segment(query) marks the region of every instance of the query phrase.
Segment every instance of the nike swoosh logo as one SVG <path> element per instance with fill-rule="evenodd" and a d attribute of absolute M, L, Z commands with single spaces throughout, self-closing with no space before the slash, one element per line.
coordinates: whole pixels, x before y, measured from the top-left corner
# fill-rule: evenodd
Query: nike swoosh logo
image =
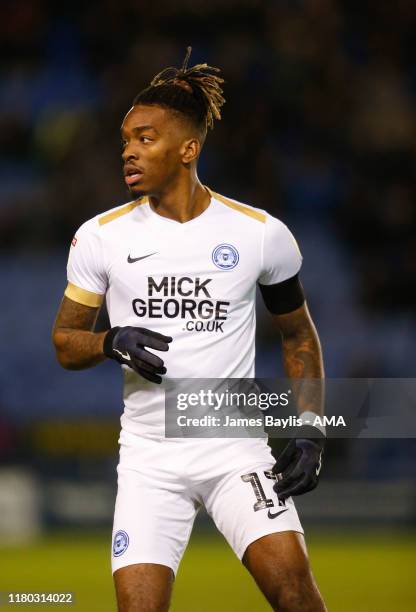
<path fill-rule="evenodd" d="M 322 452 L 321 450 L 319 457 L 319 462 L 317 467 L 316 468 L 315 473 L 316 471 L 316 476 L 319 476 L 320 470 L 321 472 L 322 464 Z"/>
<path fill-rule="evenodd" d="M 134 258 L 131 257 L 129 253 L 127 260 L 128 262 L 129 263 L 134 263 L 138 261 L 142 260 L 155 254 L 157 254 L 157 252 L 154 252 L 140 257 Z"/>
<path fill-rule="evenodd" d="M 286 508 L 276 513 L 272 514 L 270 510 L 268 512 L 268 518 L 273 519 L 277 517 L 288 510 L 288 508 Z"/>
<path fill-rule="evenodd" d="M 126 360 L 129 361 L 131 361 L 131 358 L 128 352 L 123 352 L 117 349 L 113 349 L 113 350 Z"/>

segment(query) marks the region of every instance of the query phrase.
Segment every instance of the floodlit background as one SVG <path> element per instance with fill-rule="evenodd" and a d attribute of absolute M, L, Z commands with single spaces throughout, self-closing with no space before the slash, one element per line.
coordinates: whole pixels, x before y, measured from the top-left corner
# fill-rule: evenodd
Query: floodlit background
<path fill-rule="evenodd" d="M 0 591 L 56 590 L 75 591 L 77 611 L 115 611 L 109 563 L 111 523 L 115 495 L 118 428 L 122 408 L 120 372 L 113 362 L 85 372 L 64 372 L 55 361 L 49 333 L 66 284 L 65 263 L 71 237 L 85 219 L 129 200 L 121 175 L 119 126 L 135 95 L 165 66 L 181 64 L 187 44 L 193 46 L 192 60 L 220 67 L 226 80 L 223 119 L 208 138 L 200 165 L 200 180 L 220 193 L 268 210 L 288 224 L 297 238 L 304 256 L 302 279 L 322 341 L 328 377 L 414 377 L 415 368 L 416 181 L 416 91 L 415 46 L 416 10 L 413 0 L 344 2 L 333 0 L 199 0 L 56 3 L 39 0 L 10 0 L 1 4 L 0 143 L 0 293 L 2 305 L 0 359 Z M 298 501 L 307 534 L 313 568 L 332 612 L 413 611 L 416 592 L 411 577 L 414 558 L 416 505 L 414 440 L 342 441 L 329 441 L 320 488 Z M 200 518 L 177 580 L 173 610 L 183 612 L 267 610 L 251 581 L 204 516 Z M 279 342 L 263 309 L 259 304 L 257 375 L 272 376 L 281 373 Z M 99 325 L 107 325 L 104 312 Z"/>

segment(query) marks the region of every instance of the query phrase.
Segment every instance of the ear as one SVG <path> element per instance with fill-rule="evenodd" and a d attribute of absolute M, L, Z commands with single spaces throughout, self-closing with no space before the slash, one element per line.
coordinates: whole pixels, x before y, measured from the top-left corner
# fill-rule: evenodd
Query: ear
<path fill-rule="evenodd" d="M 182 159 L 183 163 L 188 164 L 197 159 L 200 153 L 201 148 L 201 144 L 197 138 L 192 138 L 187 140 L 182 144 L 181 151 Z"/>

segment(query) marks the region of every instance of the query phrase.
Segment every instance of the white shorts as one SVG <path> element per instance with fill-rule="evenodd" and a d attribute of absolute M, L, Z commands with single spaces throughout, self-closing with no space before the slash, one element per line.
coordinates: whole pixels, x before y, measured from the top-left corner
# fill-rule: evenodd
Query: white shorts
<path fill-rule="evenodd" d="M 143 438 L 122 430 L 120 437 L 120 461 L 118 467 L 118 490 L 115 508 L 112 542 L 112 571 L 131 564 L 154 563 L 166 565 L 176 573 L 189 539 L 197 511 L 203 505 L 240 560 L 250 543 L 269 533 L 291 530 L 304 533 L 292 499 L 281 505 L 273 489 L 274 479 L 269 471 L 275 462 L 266 441 L 261 439 L 158 439 Z"/>

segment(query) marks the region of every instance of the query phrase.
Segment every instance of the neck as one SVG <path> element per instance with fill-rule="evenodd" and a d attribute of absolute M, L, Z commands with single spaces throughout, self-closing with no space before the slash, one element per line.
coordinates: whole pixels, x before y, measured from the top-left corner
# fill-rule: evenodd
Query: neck
<path fill-rule="evenodd" d="M 198 216 L 210 205 L 210 195 L 208 191 L 200 182 L 195 171 L 187 180 L 179 180 L 175 183 L 170 185 L 168 189 L 160 194 L 149 196 L 149 201 L 153 210 L 158 214 L 181 223 L 185 223 Z"/>

